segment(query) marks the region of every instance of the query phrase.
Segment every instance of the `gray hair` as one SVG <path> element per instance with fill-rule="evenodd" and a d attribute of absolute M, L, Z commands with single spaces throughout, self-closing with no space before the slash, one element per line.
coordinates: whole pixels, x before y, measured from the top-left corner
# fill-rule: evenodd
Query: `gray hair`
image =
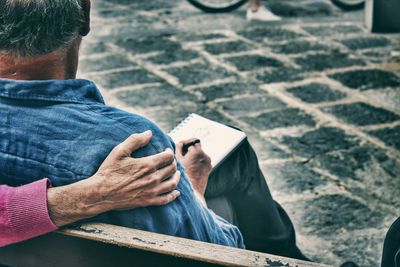
<path fill-rule="evenodd" d="M 80 0 L 1 0 L 0 5 L 0 53 L 10 54 L 15 56 L 24 57 L 34 57 L 50 53 L 69 46 L 79 35 L 79 31 L 82 21 L 82 9 Z"/>

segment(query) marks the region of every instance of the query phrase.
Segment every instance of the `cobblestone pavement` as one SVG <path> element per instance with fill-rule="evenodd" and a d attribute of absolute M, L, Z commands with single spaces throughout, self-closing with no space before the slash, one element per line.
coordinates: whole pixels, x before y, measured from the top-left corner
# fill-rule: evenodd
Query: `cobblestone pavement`
<path fill-rule="evenodd" d="M 169 131 L 190 112 L 196 112 L 212 119 L 235 125 L 246 131 L 257 151 L 273 195 L 288 211 L 296 226 L 299 245 L 313 260 L 337 265 L 350 258 L 363 266 L 378 266 L 384 235 L 389 226 L 400 213 L 400 35 L 372 35 L 362 28 L 362 12 L 344 13 L 332 6 L 327 0 L 299 1 L 279 0 L 269 1 L 271 8 L 286 19 L 279 23 L 247 23 L 244 19 L 244 9 L 226 15 L 212 15 L 201 13 L 182 0 L 171 1 L 151 0 L 98 0 L 94 2 L 92 33 L 84 43 L 79 76 L 90 78 L 99 84 L 108 103 L 146 116 L 158 123 L 165 131 Z"/>

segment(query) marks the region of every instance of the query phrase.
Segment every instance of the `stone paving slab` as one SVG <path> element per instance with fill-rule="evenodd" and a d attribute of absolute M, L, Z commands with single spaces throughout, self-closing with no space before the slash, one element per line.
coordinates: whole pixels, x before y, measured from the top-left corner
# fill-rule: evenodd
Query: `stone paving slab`
<path fill-rule="evenodd" d="M 185 1 L 98 0 L 93 2 L 92 34 L 83 43 L 80 65 L 80 76 L 92 79 L 99 85 L 108 103 L 124 109 L 144 115 L 159 124 L 165 131 L 169 131 L 189 113 L 195 112 L 215 120 L 236 126 L 244 130 L 255 147 L 273 195 L 287 210 L 297 228 L 299 245 L 312 260 L 335 265 L 351 259 L 363 266 L 378 266 L 385 231 L 399 214 L 400 202 L 400 76 L 400 34 L 385 35 L 368 33 L 362 25 L 362 12 L 344 13 L 325 0 L 269 0 L 268 4 L 274 12 L 284 17 L 282 23 L 247 23 L 244 18 L 245 8 L 228 14 L 205 14 L 195 9 Z"/>

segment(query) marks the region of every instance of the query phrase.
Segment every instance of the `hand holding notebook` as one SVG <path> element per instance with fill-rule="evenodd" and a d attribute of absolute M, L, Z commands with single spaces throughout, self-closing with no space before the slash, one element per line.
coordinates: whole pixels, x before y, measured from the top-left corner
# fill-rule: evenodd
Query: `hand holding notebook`
<path fill-rule="evenodd" d="M 244 133 L 220 123 L 208 119 L 196 114 L 192 113 L 185 119 L 173 130 L 169 134 L 175 143 L 185 140 L 196 138 L 200 140 L 203 150 L 211 159 L 211 164 L 214 169 L 227 157 L 231 154 L 246 137 Z"/>

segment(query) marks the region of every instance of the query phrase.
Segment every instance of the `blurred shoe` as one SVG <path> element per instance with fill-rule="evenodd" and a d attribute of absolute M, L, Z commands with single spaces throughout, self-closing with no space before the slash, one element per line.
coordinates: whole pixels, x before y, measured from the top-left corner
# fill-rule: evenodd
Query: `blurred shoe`
<path fill-rule="evenodd" d="M 254 20 L 263 21 L 277 21 L 281 20 L 281 17 L 277 16 L 270 11 L 269 9 L 264 6 L 260 6 L 256 12 L 252 11 L 249 7 L 247 10 L 247 14 L 246 16 L 248 21 Z"/>
<path fill-rule="evenodd" d="M 357 264 L 351 261 L 348 261 L 346 262 L 339 266 L 342 267 L 359 267 Z"/>

